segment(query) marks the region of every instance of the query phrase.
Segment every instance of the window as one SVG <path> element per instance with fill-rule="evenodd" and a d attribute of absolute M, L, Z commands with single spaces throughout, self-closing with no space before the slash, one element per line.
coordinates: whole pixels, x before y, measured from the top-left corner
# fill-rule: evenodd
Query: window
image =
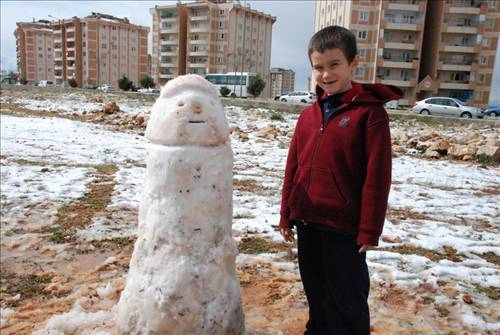
<path fill-rule="evenodd" d="M 483 83 L 485 80 L 485 74 L 479 74 L 479 82 Z"/>
<path fill-rule="evenodd" d="M 490 39 L 488 38 L 483 38 L 482 42 L 482 46 L 485 47 L 489 47 L 490 45 Z"/>
<path fill-rule="evenodd" d="M 219 28 L 224 28 L 225 26 L 225 22 L 223 21 L 219 21 Z"/>
<path fill-rule="evenodd" d="M 361 40 L 363 40 L 367 39 L 367 31 L 358 31 L 357 38 Z"/>
<path fill-rule="evenodd" d="M 358 52 L 360 57 L 363 58 L 366 56 L 366 49 L 359 49 Z"/>
<path fill-rule="evenodd" d="M 364 11 L 360 11 L 359 14 L 359 20 L 362 21 L 368 21 L 368 12 Z"/>
<path fill-rule="evenodd" d="M 356 68 L 355 75 L 358 76 L 363 76 L 364 74 L 364 68 L 358 68 L 360 67 Z"/>
<path fill-rule="evenodd" d="M 219 57 L 217 58 L 218 64 L 224 64 L 224 58 L 223 57 Z"/>
<path fill-rule="evenodd" d="M 223 44 L 219 44 L 218 47 L 218 51 L 220 52 L 224 52 L 224 45 Z"/>
<path fill-rule="evenodd" d="M 219 11 L 219 15 L 224 15 L 225 13 L 224 9 L 220 9 Z"/>
<path fill-rule="evenodd" d="M 224 40 L 224 33 L 219 33 L 218 36 L 220 40 Z"/>
<path fill-rule="evenodd" d="M 485 56 L 480 56 L 480 64 L 484 64 L 483 65 L 487 64 L 487 57 Z"/>

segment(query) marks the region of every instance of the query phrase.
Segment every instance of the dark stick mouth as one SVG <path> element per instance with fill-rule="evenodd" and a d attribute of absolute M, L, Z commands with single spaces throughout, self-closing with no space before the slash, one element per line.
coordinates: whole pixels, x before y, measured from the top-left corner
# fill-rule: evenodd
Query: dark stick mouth
<path fill-rule="evenodd" d="M 198 120 L 190 120 L 187 122 L 191 123 L 198 124 L 206 123 L 206 121 Z"/>

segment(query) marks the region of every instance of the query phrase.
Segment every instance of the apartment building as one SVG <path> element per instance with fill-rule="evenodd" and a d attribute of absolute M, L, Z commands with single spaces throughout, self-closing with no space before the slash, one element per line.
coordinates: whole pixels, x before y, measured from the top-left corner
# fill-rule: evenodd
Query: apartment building
<path fill-rule="evenodd" d="M 373 83 L 378 82 L 399 86 L 405 93 L 405 98 L 399 101 L 399 105 L 411 105 L 416 101 L 429 96 L 449 96 L 459 98 L 471 104 L 484 105 L 488 103 L 494 63 L 500 28 L 500 1 L 490 0 L 445 0 L 441 1 L 413 0 L 353 0 L 337 2 L 316 1 L 315 32 L 329 25 L 340 25 L 349 29 L 356 35 L 361 63 L 354 76 L 356 81 Z"/>
<path fill-rule="evenodd" d="M 18 22 L 14 34 L 16 38 L 17 66 L 19 77 L 25 79 L 30 83 L 36 83 L 42 80 L 54 80 L 53 45 L 52 30 L 49 21 L 40 20 L 37 22 Z"/>
<path fill-rule="evenodd" d="M 270 65 L 272 26 L 276 18 L 252 9 L 247 5 L 221 0 L 201 0 L 190 3 L 160 6 L 150 9 L 153 20 L 153 79 L 162 85 L 167 81 L 176 76 L 188 73 L 203 75 L 210 73 L 243 72 L 251 72 L 258 73 L 269 88 L 270 82 Z M 268 96 L 271 90 L 265 90 L 262 95 Z"/>
<path fill-rule="evenodd" d="M 93 13 L 85 18 L 74 18 L 52 22 L 54 35 L 55 58 L 55 77 L 58 84 L 72 78 L 76 79 L 79 87 L 92 86 L 106 83 L 108 84 L 117 85 L 119 79 L 124 75 L 128 77 L 138 87 L 141 77 L 148 75 L 148 60 L 147 39 L 149 31 L 148 27 L 131 24 L 127 18 L 119 18 L 109 15 L 97 13 Z"/>
<path fill-rule="evenodd" d="M 279 96 L 294 91 L 295 73 L 292 69 L 274 68 L 270 68 L 271 84 L 271 97 Z"/>
<path fill-rule="evenodd" d="M 16 32 L 18 47 L 18 72 L 26 75 L 29 82 L 36 82 L 40 80 L 54 80 L 56 84 L 63 84 L 72 78 L 76 80 L 78 87 L 94 86 L 105 83 L 115 85 L 123 75 L 127 76 L 137 87 L 142 76 L 148 75 L 148 39 L 149 28 L 131 24 L 127 18 L 119 18 L 109 15 L 97 13 L 93 13 L 83 18 L 76 17 L 49 22 L 44 20 L 42 25 L 19 23 Z M 36 57 L 34 65 L 33 57 Z"/>

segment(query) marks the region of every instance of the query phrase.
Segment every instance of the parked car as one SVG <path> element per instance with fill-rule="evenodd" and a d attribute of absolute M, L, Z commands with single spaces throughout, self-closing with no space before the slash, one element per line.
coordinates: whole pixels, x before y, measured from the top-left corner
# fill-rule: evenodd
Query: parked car
<path fill-rule="evenodd" d="M 40 82 L 39 80 L 38 86 L 41 87 L 45 87 L 52 86 L 54 85 L 53 81 L 47 80 L 41 80 Z"/>
<path fill-rule="evenodd" d="M 137 92 L 142 93 L 159 93 L 160 91 L 160 89 L 156 88 L 140 88 L 142 89 L 138 89 Z"/>
<path fill-rule="evenodd" d="M 487 116 L 497 117 L 500 116 L 500 106 L 495 106 L 497 107 L 489 107 L 484 111 L 484 115 Z"/>
<path fill-rule="evenodd" d="M 107 84 L 102 84 L 98 86 L 97 89 L 100 90 L 107 92 L 108 91 L 114 91 L 115 89 L 115 87 L 111 85 Z"/>
<path fill-rule="evenodd" d="M 316 100 L 316 96 L 313 94 L 309 92 L 305 91 L 297 91 L 282 95 L 280 96 L 279 101 L 283 102 L 304 103 L 312 103 Z"/>
<path fill-rule="evenodd" d="M 416 102 L 412 109 L 413 112 L 425 115 L 433 115 L 450 116 L 468 118 L 476 117 L 477 118 L 483 118 L 483 113 L 482 109 L 475 107 L 465 105 L 465 103 L 459 99 L 447 97 L 432 97 Z"/>

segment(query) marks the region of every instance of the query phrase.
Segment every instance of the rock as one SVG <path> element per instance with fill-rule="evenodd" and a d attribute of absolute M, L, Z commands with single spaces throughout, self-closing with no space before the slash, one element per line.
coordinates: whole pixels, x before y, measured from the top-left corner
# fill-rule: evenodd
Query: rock
<path fill-rule="evenodd" d="M 135 118 L 135 123 L 136 125 L 140 125 L 144 123 L 145 119 L 144 116 L 140 115 Z"/>
<path fill-rule="evenodd" d="M 427 149 L 433 145 L 433 142 L 431 141 L 425 141 L 423 142 L 421 141 L 416 144 L 416 149 L 421 150 L 425 150 Z"/>
<path fill-rule="evenodd" d="M 462 158 L 465 156 L 473 156 L 476 154 L 477 150 L 476 146 L 472 145 L 465 145 L 453 144 L 448 150 L 448 155 L 452 157 L 458 158 Z"/>
<path fill-rule="evenodd" d="M 382 241 L 383 241 L 387 243 L 400 243 L 403 241 L 397 236 L 388 236 L 384 235 L 381 237 Z"/>
<path fill-rule="evenodd" d="M 103 108 L 103 112 L 106 114 L 112 114 L 116 112 L 119 112 L 120 110 L 119 106 L 113 100 L 113 102 L 105 104 Z"/>
<path fill-rule="evenodd" d="M 472 142 L 478 142 L 485 139 L 486 138 L 477 131 L 478 130 L 472 130 L 474 131 L 469 131 L 465 136 L 469 143 Z"/>
<path fill-rule="evenodd" d="M 438 135 L 435 131 L 429 130 L 425 130 L 421 132 L 418 138 L 420 141 L 424 141 L 424 142 L 434 138 L 439 137 L 439 133 Z"/>
<path fill-rule="evenodd" d="M 450 142 L 448 140 L 444 140 L 443 139 L 433 142 L 432 145 L 427 149 L 431 150 L 436 151 L 445 156 L 450 146 Z"/>
<path fill-rule="evenodd" d="M 485 145 L 479 147 L 476 154 L 478 156 L 485 156 L 495 158 L 500 157 L 500 146 L 495 146 Z"/>
<path fill-rule="evenodd" d="M 431 158 L 439 158 L 441 157 L 440 153 L 437 153 L 439 152 L 433 150 L 427 149 L 424 154 L 424 157 Z"/>
<path fill-rule="evenodd" d="M 278 133 L 276 129 L 272 126 L 267 126 L 267 127 L 260 129 L 255 135 L 258 137 L 270 139 L 273 139 L 277 137 Z"/>
<path fill-rule="evenodd" d="M 462 158 L 463 161 L 470 161 L 474 160 L 474 157 L 476 156 L 472 155 L 464 155 Z"/>
<path fill-rule="evenodd" d="M 43 169 L 42 167 L 40 171 L 43 173 L 45 173 L 49 171 L 49 168 L 45 167 L 43 167 Z"/>
<path fill-rule="evenodd" d="M 467 304 L 472 304 L 473 302 L 472 297 L 469 295 L 463 295 L 462 300 L 463 298 L 463 301 Z"/>

